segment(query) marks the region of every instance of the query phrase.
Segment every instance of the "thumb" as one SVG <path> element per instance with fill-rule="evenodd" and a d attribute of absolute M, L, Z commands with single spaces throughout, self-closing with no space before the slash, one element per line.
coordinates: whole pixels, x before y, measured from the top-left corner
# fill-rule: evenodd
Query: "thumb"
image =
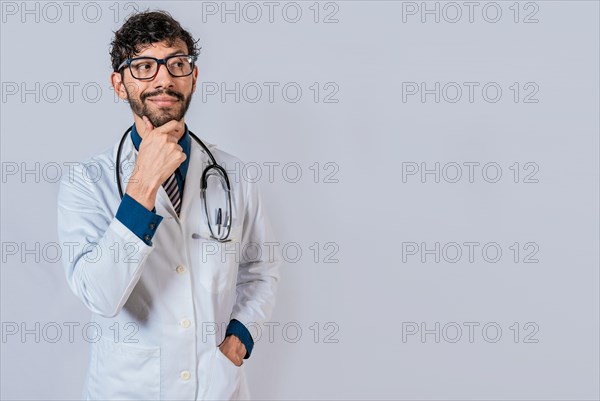
<path fill-rule="evenodd" d="M 145 122 L 146 133 L 148 133 L 153 130 L 154 130 L 154 127 L 150 121 L 147 116 L 144 115 L 143 118 L 144 124 Z"/>

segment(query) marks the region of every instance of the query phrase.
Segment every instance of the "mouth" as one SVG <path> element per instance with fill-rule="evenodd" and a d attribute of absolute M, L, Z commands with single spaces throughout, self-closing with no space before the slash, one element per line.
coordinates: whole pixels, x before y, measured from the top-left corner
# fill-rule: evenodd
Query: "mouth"
<path fill-rule="evenodd" d="M 153 97 L 149 97 L 147 100 L 151 102 L 152 102 L 159 107 L 170 107 L 174 105 L 178 102 L 178 99 L 173 97 L 167 96 L 157 96 Z"/>

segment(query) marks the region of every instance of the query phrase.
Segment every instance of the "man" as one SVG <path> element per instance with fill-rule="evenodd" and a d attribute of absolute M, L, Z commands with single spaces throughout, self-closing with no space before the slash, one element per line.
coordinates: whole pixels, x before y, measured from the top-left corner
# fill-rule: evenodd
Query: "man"
<path fill-rule="evenodd" d="M 116 94 L 130 103 L 135 123 L 123 142 L 119 163 L 114 164 L 120 146 L 116 145 L 76 168 L 61 181 L 58 199 L 58 228 L 60 241 L 72 253 L 65 263 L 66 277 L 73 292 L 92 312 L 99 339 L 91 342 L 91 357 L 83 399 L 163 399 L 176 400 L 248 398 L 248 393 L 242 364 L 251 354 L 254 342 L 248 325 L 259 325 L 270 316 L 274 303 L 280 260 L 262 247 L 274 240 L 256 184 L 231 178 L 231 211 L 224 205 L 214 216 L 210 199 L 225 199 L 226 192 L 217 185 L 209 185 L 204 198 L 200 190 L 202 173 L 211 163 L 208 153 L 192 137 L 183 119 L 196 88 L 198 70 L 194 63 L 198 49 L 190 34 L 166 12 L 141 12 L 131 16 L 115 34 L 111 52 L 113 71 L 111 81 Z M 209 144 L 207 148 L 221 166 L 232 166 L 241 161 Z M 118 169 L 124 192 L 121 200 L 114 169 Z M 96 166 L 100 173 L 91 178 L 83 166 Z"/>

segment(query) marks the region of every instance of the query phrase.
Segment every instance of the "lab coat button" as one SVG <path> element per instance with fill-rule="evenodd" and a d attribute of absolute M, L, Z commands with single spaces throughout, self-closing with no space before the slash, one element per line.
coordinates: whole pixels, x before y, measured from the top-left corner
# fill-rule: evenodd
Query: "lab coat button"
<path fill-rule="evenodd" d="M 186 370 L 180 373 L 180 377 L 181 379 L 186 381 L 190 379 L 190 372 Z"/>
<path fill-rule="evenodd" d="M 144 238 L 144 239 L 146 242 L 150 241 L 150 236 L 149 235 L 145 235 Z"/>
<path fill-rule="evenodd" d="M 154 231 L 155 225 L 154 223 L 150 223 L 149 226 L 149 227 L 152 231 L 153 229 Z"/>
<path fill-rule="evenodd" d="M 176 267 L 176 272 L 180 274 L 184 273 L 186 270 L 186 268 L 184 266 L 180 265 Z"/>
<path fill-rule="evenodd" d="M 183 328 L 187 328 L 190 327 L 190 320 L 186 319 L 182 319 L 180 323 L 180 324 Z"/>

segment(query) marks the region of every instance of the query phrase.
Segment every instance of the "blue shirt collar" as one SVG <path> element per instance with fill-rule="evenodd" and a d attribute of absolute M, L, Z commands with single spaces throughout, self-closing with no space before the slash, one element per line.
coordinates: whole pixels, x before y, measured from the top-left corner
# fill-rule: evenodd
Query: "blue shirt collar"
<path fill-rule="evenodd" d="M 189 164 L 190 156 L 190 152 L 191 138 L 188 129 L 187 124 L 185 124 L 185 132 L 181 139 L 177 143 L 182 147 L 186 157 L 185 161 L 179 166 L 178 171 L 180 172 L 182 180 L 185 180 L 186 175 Z M 137 131 L 135 123 L 134 123 L 131 130 L 131 138 L 136 150 L 140 151 L 138 150 L 141 143 L 142 139 Z"/>

